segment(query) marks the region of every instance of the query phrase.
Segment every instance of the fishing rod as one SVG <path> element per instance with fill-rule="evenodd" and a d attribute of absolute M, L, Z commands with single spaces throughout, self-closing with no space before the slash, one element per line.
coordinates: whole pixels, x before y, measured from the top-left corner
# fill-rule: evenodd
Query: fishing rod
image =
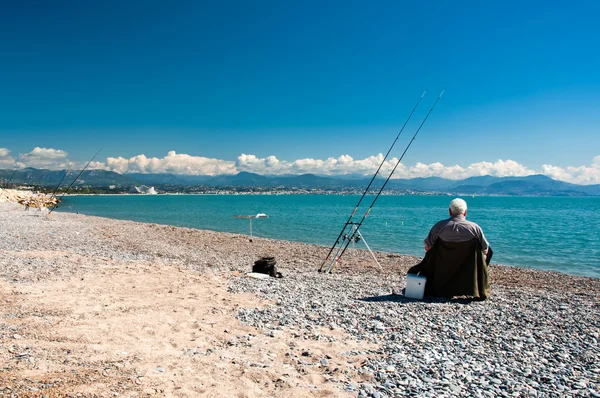
<path fill-rule="evenodd" d="M 19 168 L 18 166 L 14 171 L 9 179 L 6 184 L 6 188 L 7 190 L 10 183 L 15 175 Z"/>
<path fill-rule="evenodd" d="M 15 159 L 14 165 L 16 165 L 17 166 L 11 176 L 7 181 L 5 187 L 0 188 L 0 192 L 7 190 L 10 183 L 18 170 L 19 170 L 20 166 L 21 165 L 17 165 L 17 161 Z"/>
<path fill-rule="evenodd" d="M 38 178 L 33 186 L 33 190 L 35 190 L 36 186 L 38 185 L 48 169 L 44 169 L 39 178 Z"/>
<path fill-rule="evenodd" d="M 362 201 L 368 192 L 372 184 L 386 160 L 391 151 L 396 143 L 407 124 L 418 106 L 428 90 L 425 90 L 413 108 L 386 154 L 366 188 L 355 207 L 350 216 L 344 225 L 334 244 L 333 244 L 317 272 L 322 272 L 323 267 L 327 262 L 327 261 L 347 228 L 359 207 Z"/>
<path fill-rule="evenodd" d="M 396 164 L 386 180 L 373 200 L 370 206 L 358 224 L 353 224 L 353 229 L 351 234 L 346 241 L 345 245 L 340 246 L 333 261 L 329 265 L 327 272 L 331 273 L 336 263 L 338 263 L 348 247 L 350 243 L 354 240 L 355 236 L 365 220 L 385 187 L 391 178 L 393 174 L 420 131 L 426 121 L 445 91 L 444 88 L 437 98 L 418 128 L 402 154 L 396 163 Z"/>
<path fill-rule="evenodd" d="M 30 156 L 30 154 L 26 154 L 21 157 L 21 164 L 18 164 L 18 160 L 16 159 L 15 158 L 14 165 L 15 166 L 17 166 L 9 179 L 6 184 L 6 187 L 3 189 L 8 189 L 8 186 L 9 184 L 12 180 L 16 173 L 21 167 L 21 166 L 25 164 L 23 163 L 25 158 L 28 156 Z"/>
<path fill-rule="evenodd" d="M 41 174 L 36 181 L 32 186 L 32 191 L 31 189 L 32 194 L 32 198 L 35 197 L 37 198 L 37 196 L 39 193 L 39 191 L 36 192 L 36 187 L 43 177 L 48 169 L 44 169 Z M 37 199 L 36 200 L 30 199 L 28 203 L 24 203 L 26 207 L 26 210 L 28 210 L 30 206 L 32 201 L 37 204 L 37 206 L 41 211 L 41 206 Z"/>
<path fill-rule="evenodd" d="M 20 166 L 18 164 L 17 166 L 13 172 L 11 176 L 7 181 L 5 185 L 4 189 L 8 189 L 8 187 L 13 178 L 18 170 L 19 170 Z"/>
<path fill-rule="evenodd" d="M 52 193 L 49 200 L 53 200 L 51 199 L 54 198 L 57 191 L 60 186 L 70 170 L 72 166 L 72 164 L 70 164 L 68 168 L 65 172 L 65 173 Z"/>
<path fill-rule="evenodd" d="M 102 147 L 90 160 L 77 176 L 71 183 L 68 187 L 66 191 L 65 191 L 54 205 L 48 214 L 49 217 L 51 213 L 52 213 L 57 206 L 58 204 L 70 189 L 72 186 L 86 169 L 89 165 L 101 151 Z"/>

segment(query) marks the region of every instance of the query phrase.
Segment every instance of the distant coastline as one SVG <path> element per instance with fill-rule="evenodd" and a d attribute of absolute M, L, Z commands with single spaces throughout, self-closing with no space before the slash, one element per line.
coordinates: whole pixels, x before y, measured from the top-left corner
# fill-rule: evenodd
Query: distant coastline
<path fill-rule="evenodd" d="M 8 184 L 14 187 L 27 187 L 44 192 L 51 192 L 56 190 L 61 194 L 71 185 L 70 193 L 109 194 L 140 193 L 153 190 L 160 194 L 326 194 L 347 195 L 362 194 L 371 181 L 371 177 L 327 176 L 320 176 L 312 174 L 273 176 L 243 172 L 233 175 L 222 175 L 212 176 L 169 174 L 122 174 L 101 170 L 87 170 L 81 174 L 76 170 L 47 170 L 26 168 L 19 170 L 0 170 L 0 179 L 4 185 Z M 444 195 L 467 196 L 600 196 L 600 184 L 590 185 L 578 185 L 552 179 L 543 175 L 533 175 L 518 177 L 496 177 L 487 175 L 467 178 L 462 180 L 452 180 L 436 177 L 405 179 L 390 179 L 384 188 L 381 195 Z M 384 178 L 376 178 L 371 185 L 370 193 L 376 194 L 384 184 Z"/>

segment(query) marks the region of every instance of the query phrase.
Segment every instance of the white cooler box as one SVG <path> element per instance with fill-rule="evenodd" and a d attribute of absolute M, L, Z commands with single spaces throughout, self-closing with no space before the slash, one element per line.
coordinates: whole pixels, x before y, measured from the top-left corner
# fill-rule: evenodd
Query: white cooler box
<path fill-rule="evenodd" d="M 406 279 L 405 297 L 410 298 L 422 300 L 424 296 L 424 291 L 426 282 L 426 278 L 427 277 L 413 274 L 407 274 Z"/>

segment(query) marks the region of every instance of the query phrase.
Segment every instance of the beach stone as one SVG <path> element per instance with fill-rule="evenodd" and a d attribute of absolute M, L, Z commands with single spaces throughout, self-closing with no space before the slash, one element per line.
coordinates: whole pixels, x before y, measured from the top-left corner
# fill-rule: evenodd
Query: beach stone
<path fill-rule="evenodd" d="M 458 386 L 454 384 L 450 384 L 449 388 L 453 393 L 457 394 L 461 393 L 462 389 Z"/>
<path fill-rule="evenodd" d="M 363 383 L 362 385 L 361 383 L 361 388 L 368 394 L 372 394 L 375 390 L 373 385 L 367 383 Z"/>
<path fill-rule="evenodd" d="M 345 390 L 349 392 L 353 392 L 357 389 L 355 385 L 351 383 L 350 383 L 345 386 Z"/>

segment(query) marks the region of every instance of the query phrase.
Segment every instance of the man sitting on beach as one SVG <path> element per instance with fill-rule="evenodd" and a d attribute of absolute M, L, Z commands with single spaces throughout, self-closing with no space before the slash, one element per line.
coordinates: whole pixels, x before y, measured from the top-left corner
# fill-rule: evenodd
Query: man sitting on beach
<path fill-rule="evenodd" d="M 467 210 L 467 204 L 463 199 L 457 198 L 450 202 L 449 209 L 450 218 L 440 221 L 433 226 L 424 242 L 426 254 L 422 262 L 409 269 L 409 273 L 419 273 L 427 278 L 425 289 L 425 295 L 450 297 L 464 295 L 484 299 L 489 296 L 489 287 L 487 271 L 487 266 L 491 257 L 491 249 L 480 226 L 473 222 L 466 220 Z"/>
<path fill-rule="evenodd" d="M 463 199 L 457 198 L 450 202 L 449 209 L 450 218 L 440 221 L 433 226 L 424 242 L 425 250 L 428 251 L 434 246 L 438 238 L 448 242 L 463 242 L 468 241 L 474 238 L 478 239 L 481 244 L 483 252 L 487 255 L 489 244 L 486 239 L 480 226 L 473 222 L 466 220 L 467 210 L 467 204 Z"/>

